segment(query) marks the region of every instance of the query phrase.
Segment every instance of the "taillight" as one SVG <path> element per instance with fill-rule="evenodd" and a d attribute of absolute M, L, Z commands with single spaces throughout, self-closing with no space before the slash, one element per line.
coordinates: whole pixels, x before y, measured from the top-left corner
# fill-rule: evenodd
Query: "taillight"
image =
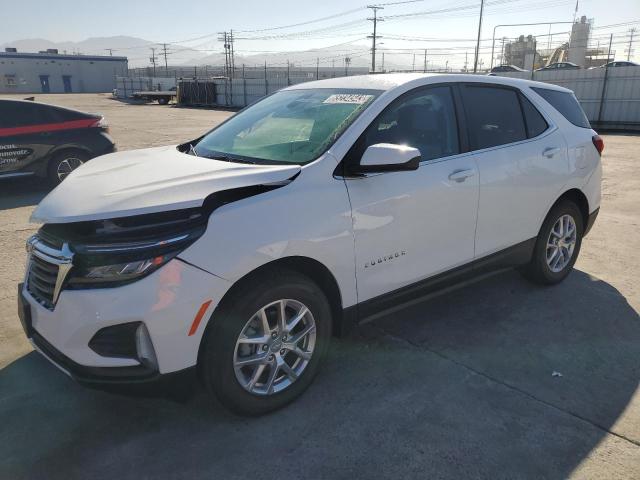
<path fill-rule="evenodd" d="M 95 122 L 90 125 L 90 127 L 95 128 L 101 128 L 108 131 L 109 127 L 108 122 L 106 121 L 104 117 L 98 117 Z"/>
<path fill-rule="evenodd" d="M 598 135 L 594 135 L 592 138 L 592 141 L 599 154 L 601 155 L 604 149 L 604 142 L 602 138 Z"/>

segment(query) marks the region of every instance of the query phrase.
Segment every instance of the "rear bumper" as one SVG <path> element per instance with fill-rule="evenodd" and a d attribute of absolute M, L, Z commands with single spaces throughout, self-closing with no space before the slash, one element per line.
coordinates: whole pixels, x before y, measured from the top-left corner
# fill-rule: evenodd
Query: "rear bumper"
<path fill-rule="evenodd" d="M 593 226 L 595 222 L 599 212 L 599 208 L 598 208 L 589 214 L 586 225 L 585 226 L 583 236 L 586 236 L 589 232 Z"/>

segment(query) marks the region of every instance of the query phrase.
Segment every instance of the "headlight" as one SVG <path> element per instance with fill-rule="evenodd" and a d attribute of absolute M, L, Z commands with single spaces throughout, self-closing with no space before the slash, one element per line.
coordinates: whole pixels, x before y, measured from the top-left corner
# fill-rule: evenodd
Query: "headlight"
<path fill-rule="evenodd" d="M 121 285 L 145 276 L 151 273 L 159 268 L 177 255 L 177 251 L 167 254 L 161 255 L 146 259 L 103 265 L 93 266 L 82 268 L 78 268 L 69 279 L 69 286 L 79 288 L 83 287 L 110 286 Z"/>
<path fill-rule="evenodd" d="M 205 232 L 208 218 L 207 212 L 197 209 L 184 210 L 91 222 L 79 222 L 75 224 L 51 224 L 43 226 L 38 233 L 39 237 L 49 245 L 68 244 L 73 253 L 73 264 L 66 278 L 63 289 L 104 288 L 115 287 L 141 279 L 160 268 L 198 239 Z"/>

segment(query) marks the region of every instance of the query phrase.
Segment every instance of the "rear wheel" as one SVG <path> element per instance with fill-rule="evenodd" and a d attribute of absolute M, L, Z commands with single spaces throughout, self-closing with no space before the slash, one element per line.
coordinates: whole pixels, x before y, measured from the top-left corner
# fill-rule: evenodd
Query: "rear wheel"
<path fill-rule="evenodd" d="M 260 275 L 247 282 L 227 299 L 211 320 L 211 325 L 206 332 L 200 359 L 200 366 L 205 386 L 229 409 L 244 415 L 258 415 L 280 408 L 290 402 L 303 393 L 313 380 L 326 353 L 331 334 L 331 312 L 326 297 L 320 288 L 307 277 L 296 272 L 283 270 L 267 275 Z"/>
<path fill-rule="evenodd" d="M 583 224 L 582 215 L 577 205 L 569 200 L 565 200 L 556 205 L 550 212 L 544 222 L 537 238 L 533 256 L 529 264 L 523 268 L 522 272 L 527 278 L 536 283 L 545 284 L 554 284 L 563 280 L 571 271 L 577 259 L 580 250 L 583 233 Z"/>
<path fill-rule="evenodd" d="M 79 151 L 65 151 L 55 155 L 49 164 L 48 175 L 50 181 L 54 186 L 60 183 L 74 170 L 83 164 L 89 158 L 86 153 Z"/>
<path fill-rule="evenodd" d="M 169 103 L 169 99 L 165 97 L 161 97 L 157 99 L 159 105 L 165 105 Z"/>

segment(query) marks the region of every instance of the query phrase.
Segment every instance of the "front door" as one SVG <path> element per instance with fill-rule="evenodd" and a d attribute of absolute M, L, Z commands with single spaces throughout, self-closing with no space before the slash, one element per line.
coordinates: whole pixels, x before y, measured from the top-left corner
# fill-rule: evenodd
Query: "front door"
<path fill-rule="evenodd" d="M 50 93 L 49 76 L 47 75 L 41 75 L 39 76 L 40 80 L 41 88 L 42 93 Z"/>
<path fill-rule="evenodd" d="M 419 169 L 414 171 L 372 174 L 359 178 L 347 178 L 346 182 L 351 202 L 355 240 L 356 273 L 359 302 L 366 301 L 472 261 L 474 254 L 474 239 L 479 189 L 479 178 L 474 158 L 468 154 L 460 154 L 457 119 L 451 88 L 447 86 L 421 87 L 404 95 L 391 104 L 369 127 L 359 140 L 350 156 L 360 157 L 367 146 L 380 143 L 405 144 L 421 150 L 422 159 Z"/>

